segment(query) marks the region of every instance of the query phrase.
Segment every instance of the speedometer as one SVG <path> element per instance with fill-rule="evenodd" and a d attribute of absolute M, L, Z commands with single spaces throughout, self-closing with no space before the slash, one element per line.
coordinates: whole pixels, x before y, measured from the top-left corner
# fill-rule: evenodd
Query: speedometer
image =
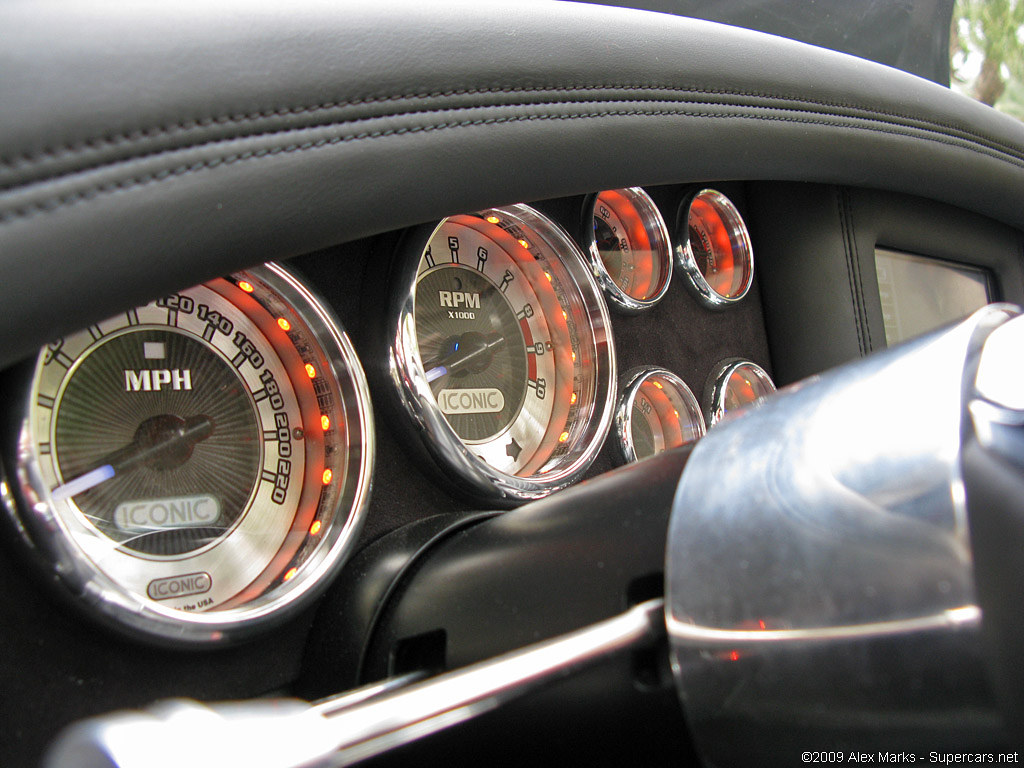
<path fill-rule="evenodd" d="M 403 269 L 394 313 L 391 355 L 393 374 L 403 404 L 419 427 L 428 451 L 448 470 L 454 470 L 463 489 L 475 496 L 508 503 L 542 496 L 575 481 L 592 461 L 610 425 L 615 369 L 607 309 L 582 253 L 559 227 L 526 205 L 517 205 L 447 218 L 438 225 L 412 232 L 399 256 Z"/>
<path fill-rule="evenodd" d="M 28 510 L 26 527 L 71 587 L 108 618 L 163 639 L 210 641 L 234 636 L 278 618 L 313 593 L 340 564 L 359 525 L 369 486 L 373 443 L 367 391 L 354 351 L 327 312 L 294 276 L 274 264 L 189 289 L 120 315 L 47 345 L 38 358 L 20 447 L 19 470 Z"/>

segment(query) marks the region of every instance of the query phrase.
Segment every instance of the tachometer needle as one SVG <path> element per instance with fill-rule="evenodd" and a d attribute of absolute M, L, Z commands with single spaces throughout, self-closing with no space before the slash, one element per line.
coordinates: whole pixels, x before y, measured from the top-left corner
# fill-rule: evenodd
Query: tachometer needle
<path fill-rule="evenodd" d="M 478 333 L 470 332 L 463 335 L 453 351 L 440 359 L 436 358 L 431 361 L 432 365 L 426 369 L 426 377 L 428 382 L 432 382 L 448 374 L 454 374 L 467 368 L 484 369 L 490 364 L 494 352 L 505 343 L 505 339 L 499 334 L 492 334 L 486 337 Z"/>
<path fill-rule="evenodd" d="M 155 469 L 172 469 L 184 463 L 190 456 L 196 444 L 208 438 L 214 431 L 214 421 L 206 416 L 195 416 L 187 420 L 171 415 L 161 415 L 147 420 L 139 426 L 132 443 L 103 457 L 99 466 L 53 489 L 51 496 L 54 501 L 60 501 L 72 497 L 143 464 Z"/>

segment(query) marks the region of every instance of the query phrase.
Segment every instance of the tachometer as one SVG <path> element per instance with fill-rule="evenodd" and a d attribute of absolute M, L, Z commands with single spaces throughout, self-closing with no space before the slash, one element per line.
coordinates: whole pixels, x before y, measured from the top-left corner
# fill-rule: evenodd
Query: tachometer
<path fill-rule="evenodd" d="M 402 402 L 421 429 L 426 447 L 438 462 L 458 475 L 461 486 L 476 496 L 507 503 L 539 497 L 575 481 L 594 458 L 609 427 L 615 371 L 607 309 L 582 254 L 559 227 L 526 205 L 516 205 L 453 217 L 410 234 L 402 254 L 401 289 L 394 306 L 391 368 Z"/>
<path fill-rule="evenodd" d="M 26 527 L 71 587 L 108 617 L 161 639 L 209 641 L 235 636 L 281 617 L 311 594 L 339 566 L 359 525 L 369 486 L 373 451 L 372 423 L 364 377 L 351 345 L 323 306 L 289 273 L 273 264 L 189 289 L 110 319 L 48 345 L 37 359 L 20 447 L 19 472 L 27 502 Z"/>

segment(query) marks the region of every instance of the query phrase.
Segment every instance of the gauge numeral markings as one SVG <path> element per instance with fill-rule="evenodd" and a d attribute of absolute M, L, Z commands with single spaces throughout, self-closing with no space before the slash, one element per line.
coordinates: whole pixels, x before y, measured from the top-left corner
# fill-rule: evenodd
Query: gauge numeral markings
<path fill-rule="evenodd" d="M 477 252 L 477 263 L 476 267 L 479 272 L 484 272 L 488 256 L 488 252 L 486 248 L 480 245 Z"/>
<path fill-rule="evenodd" d="M 64 339 L 61 339 L 48 345 L 47 350 L 47 355 L 44 361 L 44 365 L 48 365 L 55 362 L 67 370 L 74 363 L 74 359 L 63 350 Z"/>
<path fill-rule="evenodd" d="M 530 303 L 526 303 L 521 311 L 516 314 L 516 317 L 520 320 L 531 318 L 534 316 L 534 311 L 532 306 Z"/>
<path fill-rule="evenodd" d="M 448 237 L 448 246 L 451 253 L 451 262 L 456 264 L 460 263 L 458 254 L 460 246 L 459 239 L 455 236 Z"/>
<path fill-rule="evenodd" d="M 433 268 L 436 264 L 431 249 L 431 245 L 428 245 L 424 253 L 424 258 L 427 264 L 428 268 Z"/>
<path fill-rule="evenodd" d="M 284 503 L 289 482 L 291 470 L 291 462 L 286 459 L 282 458 L 278 460 L 276 472 L 264 468 L 261 473 L 261 481 L 270 483 L 274 486 L 271 496 L 272 500 L 279 505 Z"/>
<path fill-rule="evenodd" d="M 527 381 L 527 386 L 535 390 L 536 397 L 541 400 L 545 399 L 546 393 L 546 381 L 544 377 L 539 377 L 535 380 L 531 379 Z"/>
<path fill-rule="evenodd" d="M 505 270 L 502 280 L 499 286 L 499 290 L 503 293 L 505 293 L 512 282 L 515 278 L 515 275 L 509 270 Z"/>

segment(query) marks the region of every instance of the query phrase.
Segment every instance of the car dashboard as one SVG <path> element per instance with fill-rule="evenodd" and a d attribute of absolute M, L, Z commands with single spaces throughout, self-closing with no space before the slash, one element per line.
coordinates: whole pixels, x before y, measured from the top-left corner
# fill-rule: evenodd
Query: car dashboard
<path fill-rule="evenodd" d="M 671 500 L 686 452 L 632 463 L 614 413 L 633 373 L 653 366 L 675 375 L 692 394 L 703 434 L 708 400 L 724 361 L 750 361 L 782 388 L 889 347 L 902 288 L 888 282 L 886 252 L 979 274 L 985 302 L 1024 303 L 1023 133 L 1016 123 L 936 85 L 873 63 L 747 30 L 645 12 L 562 3 L 397 5 L 357 9 L 310 1 L 292 9 L 189 3 L 157 8 L 16 3 L 0 10 L 0 104 L 0 201 L 2 456 L 6 515 L 1 538 L 0 763 L 33 766 L 62 727 L 82 719 L 175 697 L 214 701 L 288 695 L 314 700 L 393 675 L 457 668 L 585 626 L 664 592 L 664 550 Z M 381 759 L 499 760 L 699 763 L 665 660 L 635 655 L 614 670 L 561 682 L 553 689 Z M 597 195 L 638 189 L 664 220 L 675 274 L 651 305 L 622 308 L 590 259 Z M 691 203 L 709 190 L 728 200 L 749 231 L 754 276 L 740 298 L 717 307 L 690 284 L 682 266 Z M 157 502 L 90 514 L 87 542 L 54 510 L 67 498 L 102 493 L 147 461 L 147 473 L 179 468 L 194 455 L 209 457 L 209 476 L 173 496 L 199 521 L 165 527 Z M 542 237 L 496 226 L 501 216 L 526 209 L 568 244 L 493 327 L 444 325 L 502 313 L 487 306 L 511 281 L 498 245 L 509 232 L 539 265 Z M 200 373 L 228 378 L 219 401 L 190 421 L 162 414 L 115 431 L 123 400 L 164 392 L 167 404 L 199 387 Z M 428 280 L 439 252 L 457 281 L 429 286 L 437 338 L 406 357 L 411 284 Z M 142 338 L 146 363 L 113 356 L 114 388 L 73 394 L 93 349 Z M 207 558 L 205 503 L 230 534 L 292 542 L 232 552 L 237 561 L 266 559 L 248 570 Z M 262 493 L 298 509 L 302 541 L 228 509 Z M 83 578 L 63 536 L 88 553 L 102 535 L 151 571 L 99 567 Z M 245 572 L 223 603 L 240 621 L 206 621 L 220 575 Z M 504 354 L 529 374 L 515 386 L 473 379 Z M 77 431 L 58 437 L 54 404 L 78 397 Z M 420 408 L 422 388 L 457 369 L 469 388 L 430 390 L 432 408 Z M 462 558 L 432 562 L 424 553 L 460 547 L 473 530 L 487 530 Z M 234 404 L 232 364 L 256 405 Z M 208 360 L 180 339 L 189 333 L 217 349 Z M 288 460 L 301 444 L 310 470 L 294 477 Z M 159 568 L 184 554 L 194 561 L 186 574 Z M 257 455 L 244 442 L 259 420 L 264 437 Z M 52 452 L 61 452 L 62 477 L 45 475 Z M 536 400 L 561 415 L 545 427 Z M 933 326 L 966 313 L 941 307 Z M 528 467 L 534 432 L 543 455 Z M 579 284 L 583 305 L 561 299 Z M 559 345 L 557 308 L 568 325 Z M 327 555 L 321 531 L 338 539 Z"/>

